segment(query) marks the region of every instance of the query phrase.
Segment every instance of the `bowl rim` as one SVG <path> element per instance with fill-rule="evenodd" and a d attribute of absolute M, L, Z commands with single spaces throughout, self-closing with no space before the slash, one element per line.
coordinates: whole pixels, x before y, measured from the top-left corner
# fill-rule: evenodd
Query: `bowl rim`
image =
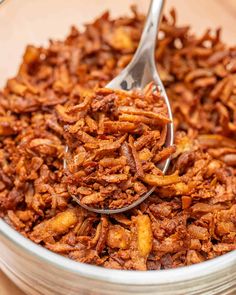
<path fill-rule="evenodd" d="M 108 269 L 101 267 L 75 261 L 55 253 L 33 242 L 19 233 L 9 225 L 1 218 L 0 221 L 0 234 L 6 238 L 10 242 L 22 250 L 35 258 L 45 262 L 53 266 L 86 278 L 109 283 L 127 285 L 156 285 L 178 283 L 185 281 L 195 280 L 208 277 L 231 266 L 236 265 L 236 250 L 204 262 L 193 265 L 181 267 L 174 269 L 163 270 L 145 271 L 121 270 Z"/>

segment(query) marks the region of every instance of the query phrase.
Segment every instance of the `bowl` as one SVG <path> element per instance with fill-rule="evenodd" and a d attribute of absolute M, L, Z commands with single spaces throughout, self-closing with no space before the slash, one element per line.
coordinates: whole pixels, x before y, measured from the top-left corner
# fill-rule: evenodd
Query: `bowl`
<path fill-rule="evenodd" d="M 18 233 L 0 218 L 0 266 L 3 272 L 18 286 L 27 294 L 33 295 L 40 294 L 49 295 L 80 294 L 85 295 L 122 294 L 141 294 L 178 295 L 204 294 L 208 295 L 225 294 L 236 294 L 236 250 L 220 257 L 195 265 L 168 270 L 142 272 L 138 271 L 126 271 L 112 270 L 73 261 L 51 252 L 35 244 Z M 105 0 L 101 1 L 87 0 L 85 6 L 82 0 L 70 0 L 67 4 L 62 0 L 21 1 L 6 0 L 0 6 L 0 36 L 1 46 L 0 69 L 0 86 L 3 86 L 6 79 L 14 75 L 26 45 L 30 43 L 40 45 L 46 44 L 49 38 L 59 38 L 64 36 L 72 24 L 79 26 L 83 23 L 91 20 L 106 9 L 110 9 L 114 17 L 128 12 L 131 1 L 120 0 L 118 5 L 115 1 Z M 146 11 L 148 2 L 139 0 L 137 3 L 141 11 Z"/>

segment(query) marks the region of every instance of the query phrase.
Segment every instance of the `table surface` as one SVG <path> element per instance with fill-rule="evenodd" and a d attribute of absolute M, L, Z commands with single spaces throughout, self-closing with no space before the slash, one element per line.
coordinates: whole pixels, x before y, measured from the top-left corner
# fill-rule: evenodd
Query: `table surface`
<path fill-rule="evenodd" d="M 167 11 L 173 6 L 177 7 L 178 22 L 183 25 L 191 23 L 193 28 L 193 32 L 199 33 L 203 32 L 207 27 L 214 28 L 223 27 L 223 40 L 231 44 L 236 44 L 235 35 L 235 30 L 234 30 L 236 22 L 235 20 L 236 14 L 236 0 L 197 0 L 199 1 L 193 0 L 167 0 L 165 10 Z M 18 289 L 0 270 L 0 295 L 24 295 L 23 292 Z M 147 1 L 145 0 L 137 0 L 133 1 L 129 1 L 134 3 L 137 1 Z M 115 0 L 112 0 L 115 6 Z"/>

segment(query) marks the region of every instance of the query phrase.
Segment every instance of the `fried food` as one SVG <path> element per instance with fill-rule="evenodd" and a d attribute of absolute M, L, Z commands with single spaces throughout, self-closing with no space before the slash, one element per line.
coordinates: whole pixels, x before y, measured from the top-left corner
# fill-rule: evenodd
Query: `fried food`
<path fill-rule="evenodd" d="M 208 30 L 201 36 L 195 37 L 187 25 L 183 27 L 177 25 L 175 11 L 164 17 L 160 25 L 161 33 L 155 53 L 157 67 L 172 105 L 175 129 L 175 150 L 164 148 L 167 119 L 162 105 L 154 107 L 149 101 L 154 99 L 147 89 L 146 96 L 133 97 L 131 93 L 117 92 L 104 88 L 131 60 L 139 41 L 145 18 L 133 8 L 133 16 L 112 19 L 107 12 L 86 27 L 82 33 L 73 27 L 67 39 L 59 41 L 52 40 L 46 48 L 28 45 L 16 78 L 11 79 L 0 93 L 0 216 L 8 223 L 25 236 L 46 248 L 74 260 L 110 268 L 130 270 L 155 270 L 173 268 L 199 263 L 236 249 L 236 132 L 236 48 L 228 46 L 221 41 L 220 30 L 214 31 Z M 126 213 L 103 216 L 89 212 L 81 208 L 73 200 L 68 190 L 68 176 L 63 168 L 64 150 L 68 142 L 71 151 L 76 151 L 73 164 L 67 163 L 72 176 L 79 180 L 87 178 L 83 185 L 76 185 L 76 189 L 86 202 L 105 201 L 104 196 L 114 196 L 111 206 L 124 206 L 134 200 L 133 194 L 142 195 L 148 188 L 142 176 L 151 175 L 151 185 L 161 184 L 150 197 L 136 208 Z M 172 154 L 172 160 L 167 176 L 162 175 L 156 164 Z M 118 96 L 120 108 L 115 123 L 109 114 L 114 108 Z M 92 174 L 98 165 L 102 171 L 102 187 L 97 177 Z M 116 195 L 118 185 L 125 196 L 121 205 L 121 194 Z M 97 115 L 93 115 L 88 108 L 92 108 Z M 137 126 L 142 126 L 134 137 Z M 110 173 L 103 173 L 107 168 Z M 127 105 L 135 100 L 135 104 Z"/>

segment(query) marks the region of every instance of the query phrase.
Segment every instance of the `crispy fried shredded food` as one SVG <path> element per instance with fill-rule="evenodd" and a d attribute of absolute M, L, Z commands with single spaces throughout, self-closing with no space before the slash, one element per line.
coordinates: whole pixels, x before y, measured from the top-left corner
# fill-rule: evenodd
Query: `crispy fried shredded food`
<path fill-rule="evenodd" d="M 70 124 L 71 120 L 63 119 L 66 142 L 69 148 L 66 155 L 67 177 L 65 181 L 68 185 L 68 191 L 74 196 L 80 199 L 82 204 L 97 208 L 108 208 L 113 209 L 127 206 L 140 198 L 152 185 L 161 186 L 176 182 L 178 177 L 155 175 L 157 168 L 155 166 L 175 152 L 175 147 L 164 147 L 165 138 L 160 146 L 159 140 L 161 132 L 169 122 L 166 105 L 155 85 L 151 83 L 142 91 L 137 90 L 132 92 L 100 88 L 84 98 L 82 102 L 66 109 L 66 114 L 77 111 L 83 108 L 77 121 Z M 161 179 L 156 183 L 148 180 L 151 176 Z M 103 128 L 99 128 L 101 116 Z M 142 109 L 139 105 L 142 100 Z M 149 154 L 146 158 L 144 154 Z"/>
<path fill-rule="evenodd" d="M 174 115 L 176 149 L 164 148 L 167 118 L 163 106 L 149 92 L 135 95 L 104 89 L 105 85 L 129 63 L 137 47 L 145 18 L 133 8 L 133 16 L 113 19 L 106 13 L 80 31 L 73 27 L 68 37 L 62 41 L 51 41 L 47 48 L 28 46 L 23 57 L 23 61 L 15 78 L 10 79 L 0 94 L 0 214 L 3 219 L 26 237 L 50 250 L 76 261 L 117 269 L 140 270 L 159 270 L 194 264 L 210 259 L 236 249 L 236 47 L 229 47 L 221 42 L 220 31 L 207 31 L 200 37 L 195 37 L 187 26 L 181 27 L 177 25 L 175 11 L 162 20 L 160 37 L 155 54 L 157 66 L 171 102 Z M 149 185 L 157 185 L 156 191 L 144 203 L 124 214 L 105 216 L 89 212 L 79 207 L 73 200 L 68 189 L 68 182 L 73 179 L 71 185 L 82 198 L 83 202 L 95 206 L 108 205 L 116 208 L 133 201 L 134 197 L 143 194 Z M 172 162 L 167 175 L 163 176 L 156 164 L 172 155 Z M 67 143 L 74 162 L 68 163 L 66 174 L 63 167 L 64 150 Z M 121 191 L 116 195 L 117 187 Z"/>

